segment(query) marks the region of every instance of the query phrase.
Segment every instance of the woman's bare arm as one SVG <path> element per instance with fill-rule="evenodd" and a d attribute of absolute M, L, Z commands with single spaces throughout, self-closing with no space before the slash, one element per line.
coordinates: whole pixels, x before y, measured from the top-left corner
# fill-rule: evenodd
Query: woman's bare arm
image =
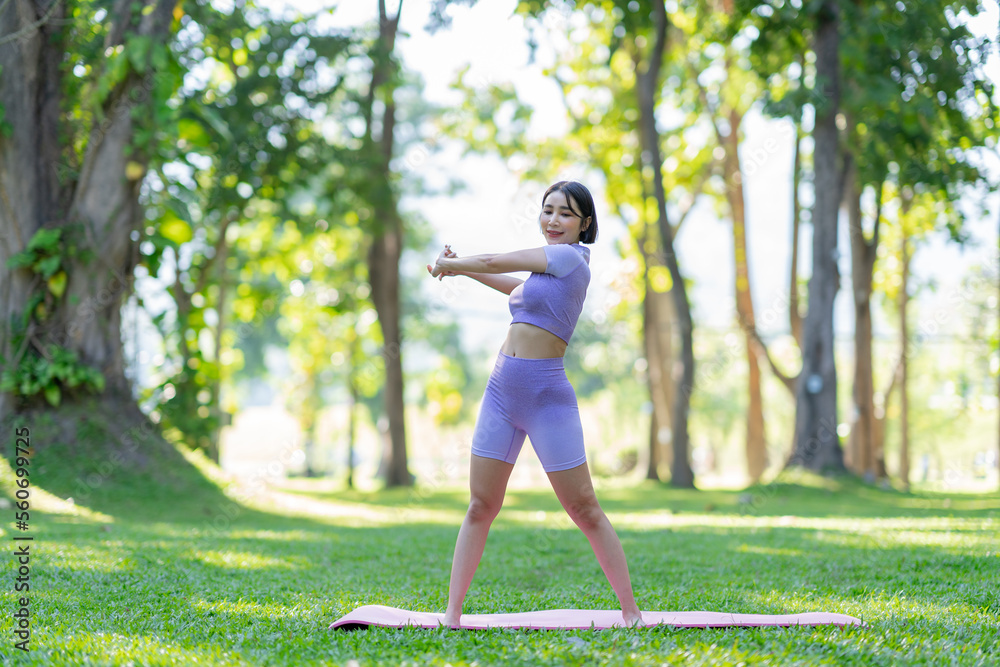
<path fill-rule="evenodd" d="M 477 273 L 498 274 L 521 271 L 544 273 L 547 267 L 547 257 L 543 248 L 539 247 L 505 253 L 477 255 L 463 258 L 455 257 L 438 257 L 434 272 L 435 276 L 443 271 L 458 273 L 472 272 Z"/>
<path fill-rule="evenodd" d="M 493 274 L 469 272 L 462 272 L 457 274 L 467 276 L 485 285 L 508 295 L 519 285 L 523 283 L 523 281 L 515 277 L 503 274 Z"/>
<path fill-rule="evenodd" d="M 541 272 L 547 268 L 547 259 L 543 249 L 531 249 L 501 254 L 479 255 L 460 259 L 447 244 L 433 266 L 427 265 L 428 272 L 440 280 L 447 276 L 464 275 L 508 295 L 524 281 L 504 274 L 509 271 L 527 270 Z M 542 263 L 539 269 L 539 259 Z"/>

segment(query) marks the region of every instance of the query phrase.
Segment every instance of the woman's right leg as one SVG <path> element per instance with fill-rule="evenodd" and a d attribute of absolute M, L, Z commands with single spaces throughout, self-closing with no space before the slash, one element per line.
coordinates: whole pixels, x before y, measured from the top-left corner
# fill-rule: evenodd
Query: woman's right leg
<path fill-rule="evenodd" d="M 489 529 L 502 505 L 508 480 L 514 465 L 501 460 L 484 457 L 473 454 L 471 458 L 470 481 L 471 496 L 468 510 L 459 532 L 455 549 L 449 586 L 449 600 L 444 622 L 448 627 L 458 627 L 465 597 L 482 556 Z"/>

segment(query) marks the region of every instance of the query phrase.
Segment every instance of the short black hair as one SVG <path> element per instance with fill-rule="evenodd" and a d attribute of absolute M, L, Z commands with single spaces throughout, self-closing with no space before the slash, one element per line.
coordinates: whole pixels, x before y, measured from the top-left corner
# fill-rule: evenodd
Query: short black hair
<path fill-rule="evenodd" d="M 562 192 L 566 197 L 571 210 L 581 218 L 581 224 L 589 217 L 591 221 L 589 225 L 580 235 L 579 243 L 591 244 L 595 242 L 598 234 L 598 224 L 594 201 L 590 191 L 581 183 L 574 181 L 561 181 L 550 186 L 544 194 L 542 202 L 543 206 L 549 195 L 557 191 Z M 573 208 L 574 204 L 579 207 L 579 211 Z"/>

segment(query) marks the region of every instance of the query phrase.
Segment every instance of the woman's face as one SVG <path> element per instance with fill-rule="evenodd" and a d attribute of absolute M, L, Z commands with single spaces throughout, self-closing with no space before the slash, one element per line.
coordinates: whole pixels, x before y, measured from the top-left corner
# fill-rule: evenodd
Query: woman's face
<path fill-rule="evenodd" d="M 547 244 L 566 243 L 578 243 L 581 231 L 585 228 L 580 217 L 574 210 L 580 210 L 576 202 L 570 197 L 569 199 L 563 191 L 554 191 L 544 200 L 539 220 L 542 233 L 546 238 Z"/>

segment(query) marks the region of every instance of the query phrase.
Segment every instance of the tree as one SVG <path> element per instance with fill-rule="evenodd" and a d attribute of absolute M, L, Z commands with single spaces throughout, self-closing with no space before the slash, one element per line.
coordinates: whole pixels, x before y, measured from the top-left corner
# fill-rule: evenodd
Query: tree
<path fill-rule="evenodd" d="M 817 101 L 814 131 L 814 168 L 813 245 L 812 250 L 813 272 L 809 282 L 808 309 L 803 328 L 803 369 L 797 387 L 794 449 L 787 464 L 817 471 L 840 471 L 844 469 L 843 456 L 837 433 L 836 370 L 834 360 L 833 305 L 839 282 L 837 263 L 837 234 L 841 187 L 839 142 L 837 120 L 840 104 L 839 43 L 840 11 L 836 0 L 827 0 L 818 4 L 815 14 L 814 50 L 816 54 L 816 77 L 821 96 Z"/>
<path fill-rule="evenodd" d="M 839 46 L 840 10 L 837 0 L 827 0 L 802 7 L 794 3 L 738 2 L 739 14 L 757 31 L 750 48 L 754 67 L 767 82 L 765 109 L 774 116 L 792 116 L 797 128 L 804 108 L 812 108 L 816 114 L 813 129 L 813 205 L 810 217 L 813 227 L 813 272 L 808 284 L 808 309 L 804 321 L 799 316 L 797 287 L 799 210 L 798 201 L 800 138 L 797 130 L 793 182 L 793 249 L 790 276 L 790 326 L 802 354 L 802 368 L 794 378 L 780 372 L 758 337 L 759 347 L 776 375 L 796 396 L 796 421 L 788 466 L 801 466 L 816 470 L 843 470 L 843 456 L 837 436 L 836 379 L 833 342 L 833 302 L 840 283 L 837 265 L 837 229 L 842 176 L 837 121 L 840 104 Z M 800 85 L 806 79 L 806 49 L 815 54 L 814 86 Z M 787 84 L 797 77 L 801 83 L 796 89 Z"/>
<path fill-rule="evenodd" d="M 886 407 L 891 392 L 896 389 L 900 402 L 900 447 L 898 469 L 899 480 L 905 490 L 909 490 L 911 405 L 909 389 L 910 370 L 920 350 L 921 336 L 913 336 L 910 331 L 911 303 L 913 289 L 910 268 L 919 243 L 944 228 L 954 215 L 950 203 L 931 189 L 918 193 L 909 185 L 897 190 L 893 184 L 887 184 L 884 189 L 885 201 L 883 212 L 889 224 L 884 225 L 885 252 L 881 253 L 880 267 L 876 275 L 875 288 L 885 295 L 886 303 L 899 322 L 899 358 L 893 370 L 887 390 L 883 392 L 881 410 L 876 413 L 876 426 L 878 438 L 883 438 Z"/>
<path fill-rule="evenodd" d="M 638 209 L 643 226 L 650 223 L 656 237 L 650 237 L 644 227 L 640 235 L 645 269 L 646 299 L 655 299 L 645 306 L 646 326 L 653 325 L 652 331 L 645 332 L 646 347 L 650 357 L 650 378 L 663 383 L 670 377 L 674 385 L 667 390 L 653 388 L 654 410 L 650 436 L 650 469 L 647 476 L 653 476 L 661 429 L 669 424 L 671 431 L 671 484 L 684 488 L 693 488 L 694 479 L 689 460 L 690 441 L 688 429 L 688 417 L 695 380 L 695 363 L 693 349 L 693 320 L 684 281 L 673 243 L 677 228 L 669 222 L 660 132 L 657 128 L 655 114 L 660 98 L 662 73 L 667 51 L 669 22 L 664 4 L 658 1 L 647 3 L 622 3 L 610 13 L 619 22 L 611 31 L 611 57 L 618 48 L 626 52 L 631 61 L 634 86 L 631 92 L 635 101 L 638 148 L 637 166 L 642 185 L 642 202 Z M 662 337 L 671 333 L 662 331 L 662 322 L 671 316 L 676 324 L 681 346 L 680 352 L 681 370 L 679 378 L 668 370 L 672 364 L 669 347 Z M 661 290 L 651 290 L 650 269 L 658 265 L 666 267 L 669 277 L 669 292 L 672 308 L 656 296 Z M 673 404 L 668 423 L 656 408 L 657 399 L 668 400 L 672 394 Z M 651 268 L 648 242 L 652 238 L 659 249 Z M 652 21 L 652 31 L 647 29 L 647 19 Z"/>
<path fill-rule="evenodd" d="M 915 5 L 902 12 L 891 2 L 840 2 L 843 29 L 839 52 L 844 84 L 839 105 L 844 132 L 841 138 L 844 155 L 842 192 L 850 221 L 853 295 L 856 315 L 853 407 L 847 462 L 853 470 L 870 478 L 884 469 L 880 456 L 883 428 L 876 403 L 887 401 L 887 392 L 875 393 L 871 365 L 871 321 L 872 273 L 876 262 L 880 229 L 884 236 L 885 187 L 914 187 L 917 192 L 932 191 L 943 202 L 957 202 L 963 195 L 963 186 L 980 182 L 981 176 L 968 159 L 967 151 L 983 145 L 996 121 L 991 98 L 992 86 L 981 70 L 987 41 L 973 39 L 958 17 L 963 10 L 974 14 L 978 7 L 974 2 L 934 2 Z M 824 102 L 824 97 L 802 87 L 800 93 L 786 85 L 795 76 L 805 77 L 808 65 L 802 56 L 813 29 L 802 21 L 812 15 L 788 3 L 741 2 L 747 18 L 759 33 L 752 46 L 754 66 L 771 82 L 767 90 L 769 113 L 797 116 L 805 106 Z M 961 211 L 953 205 L 940 222 L 960 241 L 962 222 Z M 791 297 L 794 303 L 797 257 L 793 248 Z M 797 306 L 790 309 L 792 331 L 797 338 Z M 797 213 L 792 234 L 797 238 Z M 778 377 L 785 378 L 768 358 Z M 895 386 L 895 372 L 887 390 Z"/>
<path fill-rule="evenodd" d="M 207 73 L 189 77 L 171 102 L 175 113 L 161 120 L 156 132 L 157 142 L 141 201 L 148 222 L 139 238 L 140 270 L 167 283 L 168 307 L 140 302 L 161 331 L 166 359 L 156 386 L 142 398 L 153 404 L 168 437 L 204 451 L 218 462 L 218 435 L 222 422 L 221 389 L 242 361 L 235 349 L 244 330 L 264 311 L 280 312 L 284 293 L 254 269 L 275 272 L 279 283 L 287 284 L 298 273 L 302 258 L 298 248 L 326 230 L 356 206 L 343 191 L 329 196 L 318 185 L 354 160 L 342 143 L 328 140 L 315 126 L 316 113 L 324 107 L 328 118 L 340 120 L 345 103 L 345 74 L 355 41 L 339 33 L 325 34 L 316 29 L 315 17 L 277 18 L 246 3 L 228 14 L 197 3 L 180 20 L 173 48 L 180 71 Z M 232 304 L 240 303 L 236 326 L 228 326 Z M 268 286 L 258 290 L 249 287 L 258 279 Z M 323 254 L 310 260 L 321 266 Z M 275 65 L 294 61 L 294 68 Z"/>
<path fill-rule="evenodd" d="M 671 466 L 671 484 L 683 488 L 694 488 L 694 479 L 689 460 L 688 414 L 695 381 L 695 364 L 693 346 L 693 320 L 684 282 L 674 247 L 674 233 L 667 216 L 666 195 L 662 170 L 663 164 L 660 147 L 660 136 L 656 126 L 655 112 L 660 82 L 660 74 L 667 43 L 668 18 L 664 4 L 656 0 L 652 4 L 652 18 L 656 35 L 645 58 L 638 48 L 633 55 L 636 72 L 636 93 L 638 101 L 640 134 L 642 150 L 641 168 L 650 167 L 657 214 L 656 218 L 665 260 L 672 282 L 671 293 L 681 341 L 680 357 L 682 366 L 674 397 L 674 408 L 672 416 L 672 440 L 673 460 Z"/>
<path fill-rule="evenodd" d="M 404 409 L 404 379 L 402 371 L 402 332 L 400 324 L 399 263 L 404 241 L 404 231 L 391 178 L 390 165 L 394 152 L 396 109 L 394 97 L 398 67 L 393 54 L 402 4 L 400 0 L 395 16 L 388 16 L 385 0 L 379 0 L 379 36 L 372 53 L 371 81 L 363 109 L 365 128 L 364 142 L 371 182 L 368 198 L 373 212 L 372 238 L 368 250 L 369 280 L 384 342 L 382 357 L 385 363 L 385 407 L 389 424 L 390 445 L 383 455 L 387 486 L 407 486 L 412 484 L 413 478 L 407 467 Z M 376 136 L 376 125 L 381 132 Z"/>
<path fill-rule="evenodd" d="M 0 142 L 0 193 L 4 194 L 0 214 L 0 305 L 0 354 L 4 359 L 4 378 L 0 390 L 0 415 L 15 405 L 40 408 L 42 395 L 51 406 L 77 397 L 82 386 L 102 393 L 105 401 L 125 403 L 129 419 L 140 419 L 125 374 L 120 329 L 120 306 L 131 289 L 136 246 L 130 237 L 142 218 L 138 193 L 150 159 L 150 132 L 180 80 L 171 69 L 167 43 L 175 22 L 173 2 L 117 2 L 111 15 L 103 8 L 17 0 L 0 8 L 0 101 L 6 130 Z M 84 76 L 68 65 L 84 58 L 92 68 Z M 73 109 L 68 118 L 60 110 Z"/>
<path fill-rule="evenodd" d="M 734 11 L 733 2 L 713 0 L 697 7 L 692 26 L 697 26 L 695 33 L 687 35 L 688 51 L 702 62 L 689 61 L 691 68 L 690 79 L 698 88 L 701 107 L 709 120 L 722 155 L 720 162 L 723 190 L 720 196 L 725 201 L 733 230 L 734 290 L 737 320 L 744 337 L 748 368 L 748 402 L 745 425 L 745 443 L 747 472 L 752 484 L 759 481 L 767 465 L 767 450 L 758 348 L 765 344 L 756 335 L 756 325 L 751 287 L 747 241 L 746 201 L 744 191 L 744 174 L 739 151 L 741 140 L 741 125 L 758 85 L 756 75 L 747 65 L 745 55 L 738 52 L 729 33 Z M 724 76 L 717 85 L 703 85 L 699 79 L 701 73 L 712 74 L 714 69 Z M 705 54 L 705 43 L 717 46 L 722 52 L 721 63 L 697 54 Z M 689 48 L 698 43 L 701 48 Z"/>
<path fill-rule="evenodd" d="M 763 112 L 775 118 L 787 118 L 794 128 L 792 175 L 791 258 L 789 270 L 789 330 L 800 352 L 802 348 L 803 320 L 800 304 L 804 291 L 799 275 L 799 239 L 802 222 L 811 222 L 811 210 L 802 208 L 800 196 L 803 183 L 811 183 L 813 179 L 810 162 L 812 155 L 803 151 L 805 111 L 815 108 L 816 99 L 822 97 L 814 84 L 809 86 L 809 79 L 815 79 L 812 37 L 812 13 L 803 11 L 800 3 L 778 3 L 755 0 L 736 0 L 733 4 L 733 19 L 729 24 L 728 39 L 751 37 L 748 60 L 752 69 L 764 83 L 762 88 Z M 786 374 L 775 364 L 763 342 L 754 331 L 759 353 L 764 356 L 770 368 L 794 398 L 801 371 L 793 375 Z"/>
<path fill-rule="evenodd" d="M 909 274 L 911 255 L 909 249 L 910 236 L 904 222 L 900 237 L 900 251 L 902 271 L 902 279 L 899 292 L 900 348 L 904 351 L 900 368 L 900 449 L 899 476 L 904 491 L 909 492 L 910 488 L 909 423 L 909 404 L 908 381 L 909 357 L 908 350 L 910 345 L 908 328 Z"/>
<path fill-rule="evenodd" d="M 712 147 L 696 147 L 695 156 L 672 172 L 662 170 L 663 153 L 657 145 L 654 156 L 649 151 L 650 142 L 661 144 L 664 136 L 653 126 L 655 136 L 644 138 L 642 104 L 647 105 L 646 117 L 663 102 L 660 90 L 664 64 L 669 64 L 666 14 L 659 23 L 647 21 L 661 3 L 615 2 L 600 7 L 588 5 L 576 16 L 585 20 L 586 37 L 581 36 L 560 53 L 549 73 L 559 84 L 573 128 L 566 136 L 536 145 L 524 138 L 529 112 L 509 87 L 490 86 L 487 91 L 475 91 L 463 74 L 457 86 L 466 93 L 463 113 L 450 124 L 448 134 L 459 136 L 478 151 L 498 151 L 505 159 L 519 153 L 531 157 L 525 178 L 545 179 L 559 169 L 593 166 L 596 178 L 603 178 L 608 205 L 630 226 L 631 237 L 628 249 L 642 259 L 637 292 L 642 300 L 642 339 L 648 365 L 645 375 L 653 407 L 650 431 L 647 476 L 659 479 L 659 468 L 666 458 L 672 470 L 672 483 L 683 486 L 692 484 L 686 420 L 690 404 L 691 384 L 685 396 L 677 396 L 676 385 L 686 377 L 694 378 L 693 349 L 680 379 L 675 376 L 674 338 L 677 327 L 676 304 L 682 298 L 687 308 L 686 289 L 673 249 L 664 244 L 663 223 L 667 224 L 671 244 L 705 183 Z M 541 14 L 551 9 L 545 3 L 523 2 L 517 11 L 534 19 L 528 26 L 539 30 Z M 679 144 L 678 153 L 684 148 L 686 122 L 669 134 Z M 673 225 L 660 214 L 676 201 L 679 212 Z M 645 77 L 643 97 L 639 95 L 639 79 Z M 497 117 L 510 117 L 510 124 L 497 123 Z M 684 415 L 684 425 L 675 421 L 679 414 Z M 672 451 L 664 451 L 668 441 Z"/>
<path fill-rule="evenodd" d="M 846 23 L 857 28 L 845 32 L 840 55 L 846 84 L 843 104 L 847 169 L 844 189 L 852 259 L 852 292 L 855 308 L 855 354 L 852 416 L 847 461 L 855 472 L 872 481 L 879 472 L 882 444 L 876 423 L 872 366 L 872 280 L 883 221 L 884 192 L 887 181 L 917 193 L 928 192 L 946 205 L 947 212 L 938 222 L 960 242 L 965 218 L 958 204 L 970 188 L 982 182 L 984 177 L 969 159 L 972 152 L 985 146 L 997 121 L 991 84 L 982 67 L 989 44 L 986 39 L 974 39 L 967 27 L 954 19 L 961 11 L 976 12 L 979 3 L 939 0 L 919 3 L 902 13 L 890 2 L 853 2 L 844 4 Z M 875 202 L 870 224 L 863 214 L 862 196 L 867 191 Z"/>
<path fill-rule="evenodd" d="M 272 325 L 290 279 L 309 272 L 289 246 L 359 225 L 358 211 L 385 199 L 371 188 L 371 164 L 388 173 L 379 140 L 364 142 L 345 121 L 379 105 L 372 86 L 361 86 L 351 60 L 370 62 L 383 41 L 370 50 L 355 36 L 320 33 L 309 16 L 280 20 L 244 1 L 227 10 L 197 3 L 183 10 L 170 3 L 117 3 L 114 11 L 87 4 L 51 4 L 43 16 L 30 1 L 18 0 L 0 6 L 0 95 L 6 132 L 0 140 L 0 165 L 29 165 L 0 172 L 0 191 L 20 193 L 0 213 L 0 366 L 0 408 L 65 404 L 88 388 L 102 394 L 108 409 L 147 423 L 136 407 L 122 359 L 120 307 L 133 290 L 133 268 L 154 277 L 169 275 L 169 307 L 151 314 L 163 334 L 167 357 L 158 386 L 144 398 L 174 438 L 213 455 L 220 418 L 220 386 L 240 364 L 240 350 L 258 325 Z M 358 397 L 374 394 L 380 366 L 364 363 L 364 376 L 352 383 Z M 328 138 L 318 122 L 321 110 L 344 131 Z M 387 114 L 382 125 L 391 136 L 392 121 Z M 316 379 L 321 385 L 327 377 L 318 366 Z"/>

